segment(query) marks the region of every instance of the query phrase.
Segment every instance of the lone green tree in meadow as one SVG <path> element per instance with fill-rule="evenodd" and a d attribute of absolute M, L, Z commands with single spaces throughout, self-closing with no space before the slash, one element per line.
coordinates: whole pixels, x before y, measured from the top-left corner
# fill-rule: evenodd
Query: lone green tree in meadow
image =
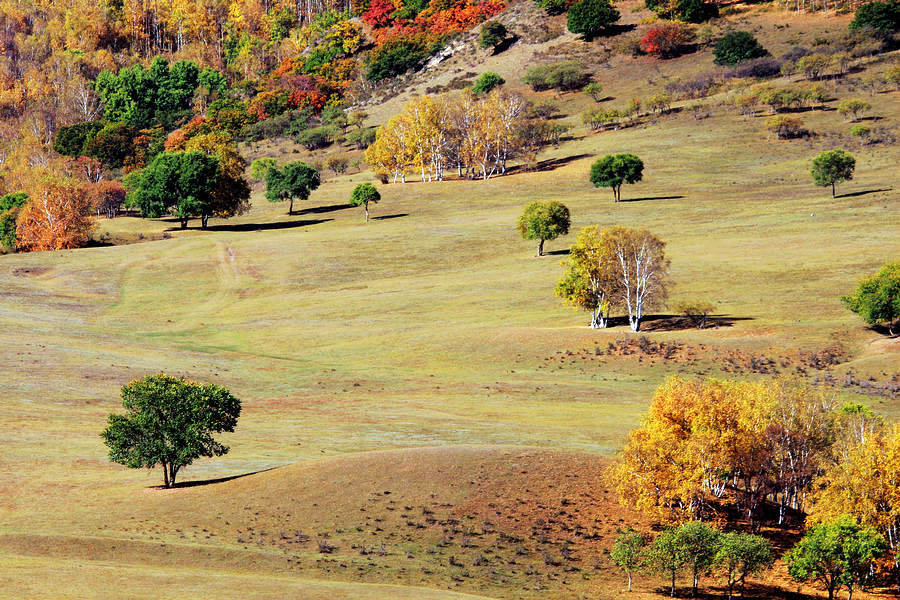
<path fill-rule="evenodd" d="M 288 163 L 279 168 L 270 168 L 265 175 L 266 185 L 265 197 L 271 202 L 280 202 L 290 200 L 288 215 L 293 215 L 294 200 L 307 200 L 312 192 L 319 187 L 321 180 L 320 175 L 316 169 L 309 165 L 300 161 Z"/>
<path fill-rule="evenodd" d="M 774 561 L 774 555 L 772 545 L 766 539 L 758 535 L 738 532 L 729 532 L 721 535 L 715 557 L 715 564 L 725 578 L 728 589 L 728 599 L 732 600 L 735 586 L 739 584 L 743 595 L 747 577 L 758 574 L 771 567 Z"/>
<path fill-rule="evenodd" d="M 890 335 L 894 335 L 893 322 L 900 317 L 900 262 L 886 264 L 874 274 L 860 281 L 856 290 L 852 295 L 840 298 L 848 309 L 862 317 L 865 322 L 871 325 L 886 324 Z"/>
<path fill-rule="evenodd" d="M 846 586 L 848 593 L 848 600 L 852 600 L 853 591 L 866 585 L 871 579 L 875 560 L 884 553 L 886 546 L 884 537 L 873 528 L 860 526 L 853 517 L 846 515 L 833 520 L 821 523 L 813 527 L 785 557 L 789 573 L 798 582 L 816 581 L 822 584 L 827 591 L 829 600 L 833 600 L 836 592 Z"/>
<path fill-rule="evenodd" d="M 624 183 L 633 184 L 642 180 L 644 165 L 641 159 L 633 154 L 622 153 L 611 155 L 607 155 L 596 161 L 591 167 L 590 178 L 595 187 L 605 187 L 612 188 L 615 202 L 619 202 L 621 198 L 621 188 Z"/>
<path fill-rule="evenodd" d="M 195 383 L 160 373 L 131 382 L 122 388 L 121 393 L 126 415 L 113 414 L 108 417 L 108 425 L 101 435 L 109 449 L 109 460 L 133 468 L 153 468 L 159 465 L 163 468 L 165 488 L 174 487 L 179 470 L 201 457 L 222 456 L 230 449 L 213 438 L 214 433 L 233 432 L 241 411 L 241 402 L 226 389 L 216 385 Z"/>
<path fill-rule="evenodd" d="M 380 201 L 381 196 L 376 187 L 370 183 L 362 183 L 355 187 L 351 195 L 349 203 L 354 206 L 363 206 L 365 210 L 365 221 L 369 222 L 369 204 L 376 204 Z"/>
<path fill-rule="evenodd" d="M 841 149 L 827 150 L 815 157 L 812 163 L 811 173 L 816 185 L 822 187 L 831 186 L 832 195 L 834 199 L 836 184 L 853 179 L 856 159 L 849 153 Z"/>
<path fill-rule="evenodd" d="M 544 243 L 548 240 L 553 240 L 562 235 L 568 234 L 570 226 L 570 214 L 568 208 L 561 203 L 555 201 L 543 202 L 534 202 L 526 206 L 525 210 L 518 220 L 517 227 L 523 239 L 530 240 L 538 240 L 537 256 L 543 256 Z"/>
<path fill-rule="evenodd" d="M 632 591 L 632 579 L 633 573 L 643 565 L 646 542 L 645 536 L 630 528 L 619 532 L 610 551 L 610 558 L 616 565 L 626 572 L 628 581 L 627 586 L 628 593 Z"/>

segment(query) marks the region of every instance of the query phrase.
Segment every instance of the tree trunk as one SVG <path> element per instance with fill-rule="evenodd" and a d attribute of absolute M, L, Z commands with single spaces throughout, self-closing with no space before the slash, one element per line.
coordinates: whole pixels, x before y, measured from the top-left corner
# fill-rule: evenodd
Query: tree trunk
<path fill-rule="evenodd" d="M 288 213 L 289 216 L 293 214 L 293 207 L 294 201 L 293 196 L 290 200 L 289 212 Z"/>
<path fill-rule="evenodd" d="M 187 227 L 188 219 L 184 218 L 183 217 L 180 221 L 181 230 L 182 229 L 186 229 Z"/>
<path fill-rule="evenodd" d="M 202 229 L 206 229 L 208 224 L 209 215 L 202 215 L 201 218 L 201 227 Z"/>
<path fill-rule="evenodd" d="M 540 257 L 543 256 L 544 239 L 540 239 L 539 242 L 537 255 Z"/>
<path fill-rule="evenodd" d="M 676 574 L 674 570 L 673 569 L 671 576 L 671 592 L 670 594 L 674 599 L 676 590 L 675 586 L 675 582 Z"/>
<path fill-rule="evenodd" d="M 627 591 L 630 592 L 632 591 L 632 575 L 630 571 L 628 573 L 628 584 Z"/>
<path fill-rule="evenodd" d="M 693 575 L 692 597 L 696 597 L 697 595 L 697 591 L 698 587 L 699 579 L 698 573 L 695 571 Z"/>
<path fill-rule="evenodd" d="M 638 332 L 640 329 L 640 318 L 634 318 L 630 320 L 631 330 L 634 332 Z"/>
<path fill-rule="evenodd" d="M 369 220 L 369 212 L 368 205 L 366 202 L 365 207 L 365 220 L 367 224 Z"/>
<path fill-rule="evenodd" d="M 164 486 L 165 488 L 169 488 L 170 486 L 168 470 L 168 465 L 164 463 L 162 464 L 164 475 Z"/>
<path fill-rule="evenodd" d="M 834 200 L 835 196 L 835 184 L 833 181 L 831 185 L 832 187 L 832 197 Z"/>

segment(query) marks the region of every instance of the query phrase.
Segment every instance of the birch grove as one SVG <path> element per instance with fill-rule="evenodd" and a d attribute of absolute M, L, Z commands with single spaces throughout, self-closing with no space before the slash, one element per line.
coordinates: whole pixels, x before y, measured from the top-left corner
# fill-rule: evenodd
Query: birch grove
<path fill-rule="evenodd" d="M 377 129 L 375 142 L 366 150 L 366 161 L 374 171 L 394 181 L 405 182 L 407 174 L 414 173 L 424 182 L 443 181 L 447 169 L 455 169 L 459 177 L 486 180 L 497 174 L 507 173 L 510 160 L 518 158 L 533 159 L 541 147 L 559 140 L 559 131 L 555 137 L 529 114 L 527 102 L 519 95 L 495 90 L 483 97 L 467 91 L 455 97 L 439 97 L 423 96 L 409 102 L 399 114 Z"/>

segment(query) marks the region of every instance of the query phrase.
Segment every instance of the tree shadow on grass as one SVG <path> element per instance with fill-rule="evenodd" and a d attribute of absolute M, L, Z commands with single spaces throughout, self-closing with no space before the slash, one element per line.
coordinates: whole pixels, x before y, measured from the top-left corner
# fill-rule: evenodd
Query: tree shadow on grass
<path fill-rule="evenodd" d="M 241 474 L 217 478 L 202 480 L 187 481 L 177 482 L 174 487 L 177 488 L 185 488 L 209 485 L 225 482 L 273 470 L 279 467 L 271 467 L 269 468 Z M 155 486 L 148 486 L 152 489 L 167 489 L 161 485 L 157 485 Z"/>
<path fill-rule="evenodd" d="M 656 315 L 648 315 L 643 318 L 641 324 L 642 331 L 653 332 L 697 329 L 696 325 L 688 318 L 682 315 L 662 314 Z M 725 315 L 709 315 L 704 329 L 709 329 L 721 327 L 731 327 L 735 322 L 742 321 L 748 321 L 755 320 L 751 317 L 737 317 Z M 627 318 L 623 318 L 627 325 Z"/>
<path fill-rule="evenodd" d="M 570 250 L 571 249 L 567 248 L 566 249 L 562 249 L 544 252 L 544 255 L 556 256 L 563 255 L 568 255 L 570 254 Z"/>
<path fill-rule="evenodd" d="M 387 220 L 405 217 L 408 216 L 408 213 L 399 213 L 395 214 L 379 216 L 375 216 L 370 219 L 372 220 Z"/>
<path fill-rule="evenodd" d="M 659 200 L 667 200 L 682 199 L 686 197 L 682 195 L 672 195 L 670 196 L 656 196 L 650 197 L 630 198 L 626 198 L 620 199 L 619 203 L 632 202 L 650 201 Z"/>
<path fill-rule="evenodd" d="M 300 216 L 310 214 L 318 214 L 353 208 L 353 205 L 349 204 L 335 204 L 329 205 L 306 208 L 298 211 L 294 211 L 293 215 Z"/>
<path fill-rule="evenodd" d="M 874 189 L 836 195 L 835 198 L 845 198 L 856 197 L 874 193 L 878 193 L 883 192 L 890 191 L 894 188 L 882 188 L 880 189 Z"/>
<path fill-rule="evenodd" d="M 583 153 L 566 157 L 551 159 L 547 159 L 539 162 L 532 168 L 527 171 L 534 172 L 551 171 L 576 161 L 594 156 L 593 154 L 587 153 Z M 507 174 L 512 174 L 518 172 L 525 172 L 524 165 L 518 165 L 508 169 Z"/>
<path fill-rule="evenodd" d="M 289 221 L 282 222 L 229 224 L 211 225 L 206 228 L 206 231 L 221 231 L 240 232 L 263 231 L 289 229 L 314 225 L 335 220 L 333 219 L 307 219 L 303 220 Z M 200 226 L 187 228 L 195 230 L 202 230 Z M 180 228 L 172 228 L 167 231 L 176 231 L 181 230 Z"/>

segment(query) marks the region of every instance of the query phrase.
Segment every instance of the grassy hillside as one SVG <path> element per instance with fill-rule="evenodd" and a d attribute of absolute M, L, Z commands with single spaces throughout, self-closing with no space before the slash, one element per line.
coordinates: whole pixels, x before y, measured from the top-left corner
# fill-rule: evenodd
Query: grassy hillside
<path fill-rule="evenodd" d="M 541 170 L 490 179 L 383 186 L 370 223 L 346 203 L 353 186 L 372 177 L 358 172 L 327 181 L 293 217 L 255 191 L 249 214 L 182 232 L 174 220 L 101 220 L 98 233 L 115 240 L 156 240 L 72 251 L 0 256 L 0 388 L 0 440 L 0 555 L 2 587 L 18 597 L 94 597 L 100 581 L 135 598 L 177 594 L 231 597 L 253 588 L 255 597 L 462 598 L 441 589 L 502 598 L 617 597 L 622 581 L 602 555 L 617 527 L 640 519 L 615 506 L 599 472 L 638 421 L 659 381 L 671 373 L 760 378 L 775 371 L 817 382 L 833 377 L 835 393 L 860 400 L 896 420 L 900 407 L 890 393 L 873 394 L 845 377 L 885 384 L 900 379 L 900 341 L 868 328 L 839 304 L 862 277 L 900 254 L 897 145 L 858 146 L 834 109 L 839 99 L 861 94 L 853 82 L 864 71 L 834 83 L 834 101 L 801 116 L 817 138 L 776 142 L 764 129 L 765 114 L 746 118 L 712 98 L 706 120 L 680 109 L 615 132 L 589 133 L 576 116 L 593 101 L 577 93 L 558 99 L 574 128 L 570 139 L 541 156 Z M 687 330 L 667 312 L 648 320 L 645 333 L 633 336 L 621 323 L 607 331 L 589 331 L 586 315 L 564 307 L 552 292 L 573 235 L 548 244 L 549 256 L 534 258 L 535 245 L 519 239 L 513 225 L 525 203 L 550 199 L 563 201 L 573 213 L 573 233 L 590 224 L 643 226 L 665 239 L 672 263 L 673 299 L 704 297 L 717 304 L 716 327 Z M 182 473 L 186 483 L 266 472 L 208 485 L 157 491 L 162 475 L 111 466 L 99 435 L 108 414 L 121 409 L 117 390 L 130 380 L 159 370 L 228 386 L 245 404 L 227 456 L 199 462 Z M 706 51 L 671 61 L 615 57 L 599 79 L 619 104 L 712 64 Z M 594 190 L 586 176 L 595 158 L 619 150 L 637 153 L 646 162 L 645 181 L 623 189 L 624 202 L 614 205 L 609 190 Z M 736 16 L 761 29 L 763 44 L 778 49 L 846 24 L 846 17 L 804 17 L 778 29 L 779 13 L 762 10 Z M 838 188 L 839 198 L 811 184 L 808 164 L 818 151 L 844 145 L 857 156 L 857 176 Z M 520 45 L 486 62 L 473 55 L 456 56 L 499 72 L 515 85 L 526 59 L 572 39 Z M 890 91 L 871 99 L 878 125 L 896 131 L 900 92 Z M 249 155 L 278 153 L 280 160 L 311 156 L 280 140 L 253 146 Z M 577 560 L 547 565 L 545 552 L 558 559 L 565 539 L 575 543 Z M 395 98 L 369 112 L 379 120 L 401 106 Z M 325 532 L 336 550 L 319 554 L 315 536 Z M 839 363 L 818 369 L 815 356 L 836 356 Z M 667 359 L 657 343 L 679 346 Z M 635 23 L 642 14 L 621 10 Z"/>

